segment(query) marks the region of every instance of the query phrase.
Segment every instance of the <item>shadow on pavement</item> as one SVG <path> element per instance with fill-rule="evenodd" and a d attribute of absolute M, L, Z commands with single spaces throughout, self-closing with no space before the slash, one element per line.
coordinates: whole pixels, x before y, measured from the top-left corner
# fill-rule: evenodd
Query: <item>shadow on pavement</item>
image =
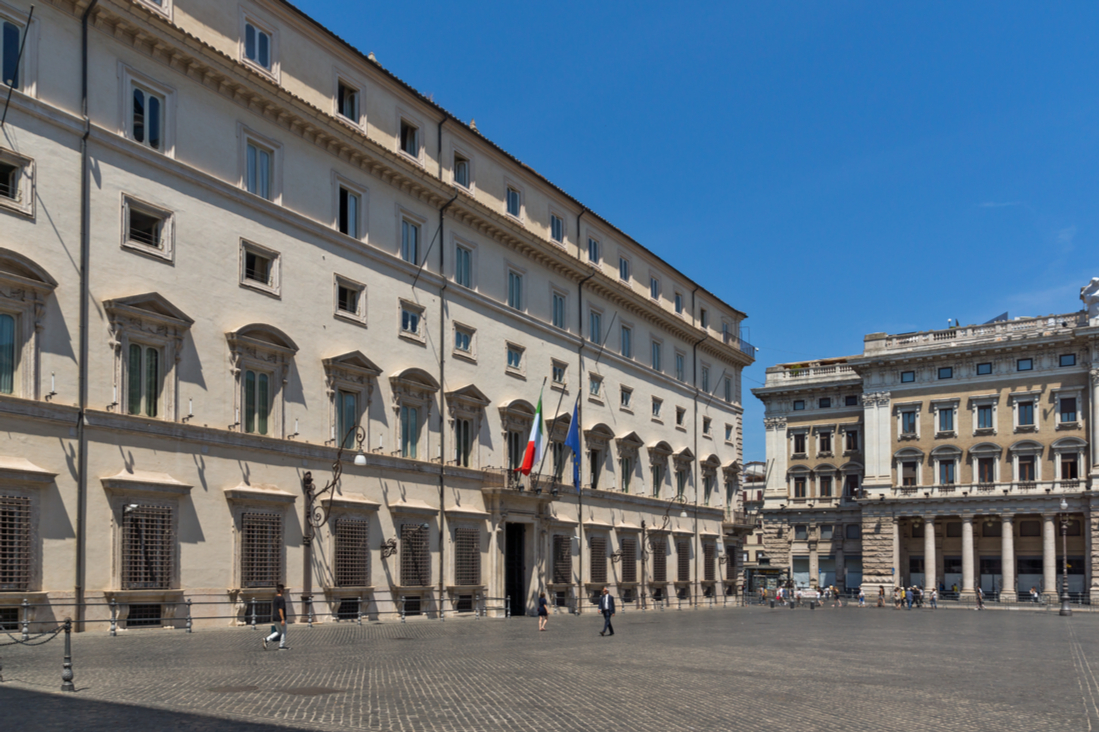
<path fill-rule="evenodd" d="M 255 723 L 203 715 L 169 711 L 150 707 L 81 699 L 78 694 L 52 694 L 0 686 L 0 730 L 9 731 L 247 731 L 296 731 L 305 729 L 273 725 L 269 723 Z"/>

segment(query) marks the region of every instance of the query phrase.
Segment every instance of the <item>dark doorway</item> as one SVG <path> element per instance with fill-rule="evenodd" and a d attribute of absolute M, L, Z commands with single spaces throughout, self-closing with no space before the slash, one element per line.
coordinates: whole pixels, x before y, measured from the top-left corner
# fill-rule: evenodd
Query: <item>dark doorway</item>
<path fill-rule="evenodd" d="M 510 599 L 510 612 L 512 616 L 522 616 L 526 614 L 525 552 L 525 525 L 517 523 L 507 523 L 505 531 L 505 593 Z"/>

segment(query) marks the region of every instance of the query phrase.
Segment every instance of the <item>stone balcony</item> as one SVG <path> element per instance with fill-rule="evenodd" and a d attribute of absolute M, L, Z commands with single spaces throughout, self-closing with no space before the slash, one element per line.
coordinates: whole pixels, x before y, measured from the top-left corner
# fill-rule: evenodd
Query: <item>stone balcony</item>
<path fill-rule="evenodd" d="M 1085 311 L 1066 314 L 1029 318 L 929 331 L 893 335 L 882 333 L 869 334 L 865 339 L 865 356 L 875 352 L 948 347 L 962 344 L 985 341 L 998 342 L 1053 334 L 1089 325 L 1089 320 Z"/>
<path fill-rule="evenodd" d="M 859 383 L 860 377 L 851 366 L 843 362 L 831 363 L 822 363 L 818 361 L 812 361 L 802 364 L 787 364 L 770 367 L 766 370 L 766 376 L 765 387 L 807 386 L 819 383 L 829 383 L 846 380 L 851 380 L 853 384 Z"/>

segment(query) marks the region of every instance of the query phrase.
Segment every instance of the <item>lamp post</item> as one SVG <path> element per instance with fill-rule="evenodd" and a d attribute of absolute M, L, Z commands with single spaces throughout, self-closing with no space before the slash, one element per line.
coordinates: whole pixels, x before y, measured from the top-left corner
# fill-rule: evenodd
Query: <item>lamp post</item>
<path fill-rule="evenodd" d="M 312 544 L 317 530 L 327 524 L 329 517 L 329 508 L 317 502 L 323 497 L 331 497 L 340 480 L 343 469 L 343 452 L 353 439 L 357 450 L 353 462 L 357 466 L 365 466 L 367 462 L 363 449 L 363 444 L 367 436 L 365 430 L 357 424 L 349 430 L 340 443 L 332 468 L 332 477 L 324 487 L 318 490 L 314 485 L 311 472 L 304 472 L 302 479 L 302 489 L 305 501 L 304 510 L 303 550 L 304 556 L 302 602 L 308 605 L 309 617 L 312 621 Z"/>
<path fill-rule="evenodd" d="M 1061 605 L 1059 613 L 1060 616 L 1072 616 L 1072 611 L 1070 605 L 1068 587 L 1068 572 L 1067 539 L 1069 517 L 1067 513 L 1068 505 L 1064 497 L 1060 501 L 1060 508 L 1062 513 L 1060 517 L 1063 549 L 1063 571 L 1061 601 Z"/>

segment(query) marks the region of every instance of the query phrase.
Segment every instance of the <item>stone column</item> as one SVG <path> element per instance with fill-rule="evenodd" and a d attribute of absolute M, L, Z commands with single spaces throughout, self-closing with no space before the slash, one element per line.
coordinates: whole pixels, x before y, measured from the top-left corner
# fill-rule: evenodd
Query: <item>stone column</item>
<path fill-rule="evenodd" d="M 1013 516 L 1005 514 L 1001 516 L 1002 526 L 1002 550 L 1001 561 L 1002 571 L 1001 586 L 1002 600 L 1015 601 L 1017 597 L 1014 548 L 1014 525 Z"/>
<path fill-rule="evenodd" d="M 1043 526 L 1043 595 L 1057 601 L 1057 558 L 1055 524 L 1056 518 L 1054 514 L 1042 514 Z"/>
<path fill-rule="evenodd" d="M 819 559 L 817 547 L 817 543 L 813 542 L 808 544 L 809 560 L 809 565 L 810 587 L 815 588 L 820 587 L 819 576 Z"/>
<path fill-rule="evenodd" d="M 963 516 L 962 521 L 962 536 L 961 540 L 962 548 L 962 586 L 959 599 L 972 599 L 975 595 L 974 572 L 973 516 Z"/>
<path fill-rule="evenodd" d="M 1085 567 L 1086 579 L 1085 586 L 1088 593 L 1091 605 L 1097 605 L 1100 601 L 1100 593 L 1098 587 L 1098 561 L 1100 557 L 1098 553 L 1099 545 L 1093 538 L 1097 528 L 1097 513 L 1093 510 L 1086 510 L 1082 517 L 1085 541 Z"/>
<path fill-rule="evenodd" d="M 924 583 L 924 589 L 926 594 L 930 594 L 935 587 L 936 573 L 935 522 L 935 515 L 929 515 L 924 517 L 924 568 L 925 572 Z"/>
<path fill-rule="evenodd" d="M 895 516 L 892 520 L 892 560 L 893 576 L 892 583 L 895 588 L 900 586 L 901 571 L 900 564 L 901 558 L 900 535 L 900 520 Z"/>

